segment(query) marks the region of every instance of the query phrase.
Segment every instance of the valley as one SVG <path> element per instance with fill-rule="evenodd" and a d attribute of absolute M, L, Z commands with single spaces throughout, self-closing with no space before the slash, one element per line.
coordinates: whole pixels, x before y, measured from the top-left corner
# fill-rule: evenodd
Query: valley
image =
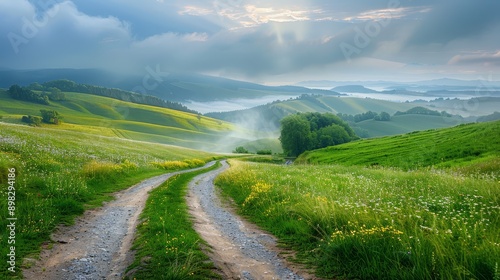
<path fill-rule="evenodd" d="M 431 277 L 493 279 L 498 275 L 495 261 L 500 255 L 496 233 L 499 228 L 500 125 L 498 121 L 472 123 L 480 117 L 494 116 L 498 100 L 494 97 L 482 97 L 468 100 L 440 99 L 429 101 L 396 102 L 367 98 L 305 94 L 238 111 L 203 114 L 135 103 L 88 93 L 63 91 L 64 99 L 40 104 L 11 98 L 7 90 L 0 90 L 0 178 L 5 185 L 8 170 L 16 169 L 16 206 L 19 223 L 25 225 L 16 235 L 17 277 L 53 279 L 57 277 L 93 277 L 101 274 L 110 279 L 126 277 L 152 279 L 165 275 L 202 279 L 273 276 L 283 279 L 388 278 L 410 279 Z M 362 139 L 301 154 L 291 166 L 279 164 L 288 161 L 279 141 L 280 121 L 286 116 L 308 112 L 333 113 L 343 119 L 358 133 L 364 133 Z M 85 234 L 105 230 L 110 220 L 120 217 L 128 219 L 126 235 L 113 235 L 112 244 Z M 62 119 L 55 124 L 42 123 L 30 126 L 22 121 L 22 116 L 39 116 L 40 110 L 57 111 Z M 224 227 L 206 212 L 214 205 L 235 215 L 231 223 Z M 218 168 L 219 163 L 201 170 L 196 169 L 212 161 L 228 158 L 229 166 L 209 178 L 202 174 Z M 252 153 L 269 150 L 271 155 L 249 155 L 229 154 L 239 145 Z M 85 239 L 98 246 L 85 252 L 78 251 Z M 140 181 L 150 192 L 139 197 L 134 192 Z M 233 226 L 246 222 L 253 232 L 239 232 Z M 114 205 L 135 211 L 119 216 Z M 146 186 L 144 180 L 155 176 L 163 180 Z M 121 201 L 128 193 L 134 193 L 134 203 Z M 94 217 L 106 217 L 105 213 L 117 215 L 101 223 Z M 233 258 L 227 258 L 223 251 L 234 247 Z M 127 265 L 117 266 L 115 260 L 127 258 Z M 265 262 L 253 255 L 272 254 Z M 214 199 L 209 207 L 203 200 L 206 196 Z M 59 256 L 55 252 L 67 252 L 67 257 Z M 117 224 L 116 233 L 126 230 Z M 248 246 L 248 253 L 236 250 Z M 380 120 L 383 112 L 390 120 Z M 261 245 L 271 251 L 258 251 Z M 213 232 L 219 232 L 219 238 L 213 238 Z M 269 264 L 283 264 L 273 268 Z"/>

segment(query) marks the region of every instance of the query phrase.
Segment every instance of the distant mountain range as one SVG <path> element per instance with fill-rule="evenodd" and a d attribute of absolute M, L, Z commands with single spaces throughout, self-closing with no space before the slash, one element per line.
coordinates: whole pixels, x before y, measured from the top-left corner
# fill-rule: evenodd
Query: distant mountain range
<path fill-rule="evenodd" d="M 157 69 L 148 69 L 143 76 L 137 75 L 120 75 L 96 69 L 51 69 L 29 70 L 18 70 L 0 69 L 0 88 L 7 88 L 14 84 L 25 86 L 35 82 L 40 84 L 55 80 L 67 79 L 82 84 L 87 84 L 136 92 L 155 96 L 169 101 L 184 102 L 192 101 L 201 102 L 247 98 L 259 98 L 265 96 L 288 96 L 292 97 L 304 94 L 339 95 L 341 94 L 327 90 L 313 89 L 297 86 L 269 86 L 223 78 L 196 74 L 174 73 L 163 73 Z"/>
<path fill-rule="evenodd" d="M 309 81 L 305 81 L 294 84 L 300 86 L 314 88 L 334 88 L 344 86 L 360 85 L 364 87 L 375 88 L 382 90 L 404 89 L 410 91 L 416 91 L 421 92 L 441 90 L 449 90 L 458 91 L 462 90 L 477 91 L 500 91 L 500 81 L 480 80 L 482 79 L 474 80 L 463 80 L 443 78 L 443 79 L 426 80 L 422 81 L 412 82 L 379 81 L 331 81 L 327 80 Z"/>

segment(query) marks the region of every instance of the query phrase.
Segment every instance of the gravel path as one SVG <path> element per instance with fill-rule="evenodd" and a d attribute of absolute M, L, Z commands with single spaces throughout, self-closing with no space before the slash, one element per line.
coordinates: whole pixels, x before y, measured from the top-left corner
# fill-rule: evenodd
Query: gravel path
<path fill-rule="evenodd" d="M 174 175 L 210 167 L 215 163 L 211 162 L 203 167 L 157 176 L 144 181 L 128 189 L 116 193 L 114 200 L 97 209 L 89 210 L 75 221 L 75 225 L 67 227 L 60 227 L 52 236 L 52 240 L 56 241 L 53 247 L 42 250 L 39 261 L 31 260 L 32 264 L 31 268 L 23 270 L 25 279 L 69 279 L 122 279 L 125 269 L 132 263 L 134 255 L 130 250 L 139 216 L 145 206 L 149 191 L 160 185 Z"/>
<path fill-rule="evenodd" d="M 297 274 L 285 265 L 283 260 L 278 256 L 275 239 L 270 235 L 260 230 L 255 226 L 246 222 L 239 217 L 230 209 L 222 204 L 216 193 L 213 181 L 218 174 L 228 168 L 227 162 L 223 162 L 223 167 L 196 177 L 191 182 L 189 186 L 190 191 L 187 199 L 191 214 L 194 218 L 195 228 L 200 235 L 210 246 L 211 250 L 207 253 L 222 272 L 224 279 L 306 279 Z M 313 278 L 308 275 L 307 279 Z"/>

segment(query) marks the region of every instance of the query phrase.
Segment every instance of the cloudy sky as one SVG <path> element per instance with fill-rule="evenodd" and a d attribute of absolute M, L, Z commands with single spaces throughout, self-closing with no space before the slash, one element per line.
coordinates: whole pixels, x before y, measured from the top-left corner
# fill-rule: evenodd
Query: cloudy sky
<path fill-rule="evenodd" d="M 487 79 L 500 80 L 500 0 L 376 0 L 372 1 L 350 0 L 284 0 L 270 1 L 248 0 L 62 0 L 0 0 L 0 68 L 28 69 L 49 68 L 101 68 L 113 71 L 136 73 L 150 69 L 159 69 L 163 72 L 194 72 L 271 84 L 289 84 L 305 80 L 400 80 L 409 81 L 444 77 L 468 79 Z"/>

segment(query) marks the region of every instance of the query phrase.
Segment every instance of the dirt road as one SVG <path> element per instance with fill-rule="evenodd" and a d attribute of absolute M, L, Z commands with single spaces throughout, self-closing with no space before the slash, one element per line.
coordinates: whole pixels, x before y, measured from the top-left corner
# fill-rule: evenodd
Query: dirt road
<path fill-rule="evenodd" d="M 87 211 L 83 216 L 78 218 L 73 226 L 59 228 L 52 236 L 52 240 L 57 241 L 52 247 L 42 250 L 39 261 L 35 261 L 32 267 L 23 271 L 24 279 L 58 279 L 122 279 L 125 270 L 133 260 L 133 254 L 130 250 L 133 240 L 139 216 L 145 205 L 149 191 L 158 186 L 176 174 L 188 172 L 212 166 L 215 162 L 211 162 L 203 167 L 157 176 L 144 181 L 126 190 L 115 193 L 116 199 L 99 208 Z"/>
<path fill-rule="evenodd" d="M 78 218 L 73 226 L 59 228 L 52 236 L 52 240 L 57 241 L 54 245 L 41 251 L 40 261 L 34 261 L 31 267 L 23 270 L 24 278 L 29 279 L 70 279 L 84 280 L 89 279 L 122 279 L 125 271 L 134 258 L 131 248 L 139 216 L 145 206 L 149 191 L 158 186 L 176 174 L 188 172 L 212 166 L 214 161 L 204 167 L 161 175 L 144 181 L 128 189 L 115 194 L 116 199 L 99 208 L 87 211 L 83 216 Z M 194 219 L 195 229 L 211 248 L 208 254 L 220 272 L 224 279 L 316 279 L 303 271 L 298 275 L 298 269 L 286 264 L 278 255 L 279 250 L 273 237 L 237 216 L 228 206 L 221 203 L 213 184 L 214 177 L 229 167 L 224 161 L 221 168 L 195 177 L 190 183 L 187 199 L 191 214 Z"/>
<path fill-rule="evenodd" d="M 284 260 L 278 256 L 275 238 L 251 224 L 246 222 L 232 211 L 228 205 L 224 205 L 219 198 L 214 187 L 213 181 L 218 174 L 228 168 L 227 162 L 223 162 L 223 167 L 213 171 L 199 175 L 190 182 L 187 199 L 191 214 L 195 222 L 195 229 L 210 246 L 211 250 L 207 253 L 215 264 L 221 271 L 224 279 L 311 279 L 315 278 L 304 272 L 297 274 L 298 269 L 291 269 L 286 265 Z"/>

